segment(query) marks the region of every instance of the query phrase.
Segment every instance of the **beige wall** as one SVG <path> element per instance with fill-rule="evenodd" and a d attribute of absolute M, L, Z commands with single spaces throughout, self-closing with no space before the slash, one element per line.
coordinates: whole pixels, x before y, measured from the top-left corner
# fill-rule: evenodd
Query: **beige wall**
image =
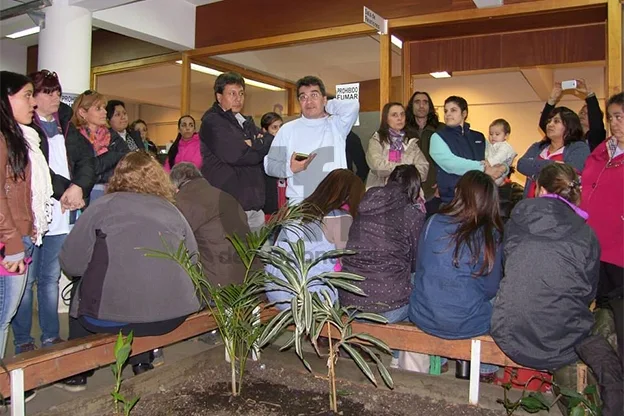
<path fill-rule="evenodd" d="M 412 83 L 415 89 L 429 92 L 442 120 L 443 116 L 442 102 L 450 95 L 460 95 L 468 101 L 469 107 L 468 121 L 473 129 L 481 132 L 487 137 L 490 123 L 497 118 L 504 118 L 510 123 L 512 130 L 510 143 L 519 155 L 514 165 L 531 144 L 542 139 L 543 134 L 537 126 L 544 104 L 526 81 L 520 72 L 508 72 L 477 75 L 455 76 L 449 79 L 415 78 Z M 604 67 L 587 67 L 554 70 L 554 81 L 582 78 L 593 88 L 604 109 Z M 566 93 L 560 103 L 578 112 L 585 102 L 581 99 Z M 523 184 L 524 180 L 521 174 L 516 174 L 513 179 Z"/>

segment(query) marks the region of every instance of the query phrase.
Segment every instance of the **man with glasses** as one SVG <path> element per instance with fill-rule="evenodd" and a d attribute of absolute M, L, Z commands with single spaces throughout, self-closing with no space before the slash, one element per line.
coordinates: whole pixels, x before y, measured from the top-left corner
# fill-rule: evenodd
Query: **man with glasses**
<path fill-rule="evenodd" d="M 262 165 L 264 157 L 267 153 L 271 144 L 270 137 L 265 137 L 254 123 L 252 118 L 241 115 L 245 97 L 245 81 L 239 73 L 227 72 L 218 76 L 214 83 L 215 104 L 203 114 L 200 132 L 201 148 L 203 163 L 201 171 L 210 184 L 234 196 L 246 212 L 249 225 L 252 231 L 259 229 L 264 223 L 264 214 L 262 210 L 265 200 L 265 182 Z"/>
<path fill-rule="evenodd" d="M 298 203 L 314 192 L 319 183 L 334 169 L 347 168 L 346 151 L 345 153 L 346 138 L 358 117 L 359 109 L 359 100 L 328 100 L 325 87 L 322 80 L 314 76 L 307 76 L 298 80 L 296 84 L 297 95 L 301 110 L 302 117 L 285 124 L 278 132 L 264 161 L 265 170 L 268 175 L 288 179 L 286 194 L 290 203 Z"/>

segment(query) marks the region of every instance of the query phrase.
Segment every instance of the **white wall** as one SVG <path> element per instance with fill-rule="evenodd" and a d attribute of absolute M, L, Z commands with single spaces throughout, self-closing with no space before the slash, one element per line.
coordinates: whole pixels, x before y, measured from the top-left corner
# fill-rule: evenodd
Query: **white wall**
<path fill-rule="evenodd" d="M 5 70 L 24 74 L 27 69 L 27 47 L 12 39 L 7 38 L 3 39 L 0 39 L 0 70 Z"/>
<path fill-rule="evenodd" d="M 504 118 L 510 123 L 512 131 L 510 143 L 519 155 L 514 164 L 526 151 L 530 145 L 542 139 L 544 134 L 537 126 L 544 104 L 524 78 L 520 72 L 503 72 L 477 75 L 455 76 L 449 79 L 417 78 L 412 81 L 415 89 L 429 92 L 442 120 L 444 100 L 451 95 L 461 96 L 467 100 L 469 105 L 468 121 L 473 129 L 481 132 L 487 137 L 490 123 L 496 118 Z M 588 85 L 593 88 L 604 110 L 604 67 L 592 67 L 559 69 L 554 71 L 554 80 L 559 81 L 580 78 L 585 79 Z M 578 112 L 585 101 L 570 94 L 565 94 L 560 103 Z M 517 182 L 524 183 L 524 177 L 517 173 L 513 178 Z"/>

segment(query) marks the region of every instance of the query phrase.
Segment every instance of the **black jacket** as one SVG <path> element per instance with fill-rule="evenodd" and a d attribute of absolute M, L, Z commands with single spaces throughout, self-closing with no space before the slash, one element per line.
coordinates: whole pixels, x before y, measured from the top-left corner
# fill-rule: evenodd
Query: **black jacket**
<path fill-rule="evenodd" d="M 142 140 L 139 132 L 137 131 L 127 130 L 127 135 L 125 141 L 118 132 L 111 128 L 109 129 L 111 136 L 111 142 L 116 141 L 120 139 L 125 142 L 129 152 L 129 147 L 127 144 L 127 140 L 132 140 L 136 146 L 139 151 L 145 151 L 145 145 Z"/>
<path fill-rule="evenodd" d="M 601 143 L 606 139 L 606 132 L 603 118 L 603 114 L 600 108 L 599 103 L 595 95 L 591 95 L 585 99 L 587 106 L 589 129 L 585 136 L 586 141 L 592 151 Z M 555 107 L 547 102 L 545 105 L 540 118 L 539 126 L 545 133 L 550 114 Z"/>
<path fill-rule="evenodd" d="M 71 122 L 68 129 L 67 140 L 68 152 L 69 154 L 70 144 L 72 149 L 81 148 L 80 152 L 89 152 L 93 160 L 95 175 L 95 180 L 89 189 L 89 193 L 94 184 L 101 184 L 106 183 L 112 174 L 117 164 L 122 157 L 129 152 L 129 150 L 123 139 L 117 134 L 115 139 L 112 137 L 106 153 L 96 156 L 94 148 L 87 138 L 83 136 L 80 132 Z M 70 162 L 70 173 L 72 170 L 72 166 Z"/>
<path fill-rule="evenodd" d="M 261 131 L 254 123 L 252 117 L 245 117 L 246 121 L 241 126 L 232 111 L 224 111 L 216 101 L 211 108 L 203 115 L 200 131 L 201 149 L 203 164 L 201 170 L 205 178 L 214 186 L 234 196 L 241 205 L 245 211 L 262 209 L 265 202 L 265 178 L 263 168 L 263 160 L 269 149 L 272 141 L 272 136 L 268 135 L 257 138 Z M 244 140 L 251 140 L 252 145 L 248 146 Z"/>
<path fill-rule="evenodd" d="M 491 326 L 491 336 L 506 355 L 519 364 L 538 369 L 555 370 L 578 360 L 574 347 L 589 335 L 594 319 L 589 307 L 596 294 L 598 280 L 600 249 L 597 237 L 582 217 L 577 214 L 566 202 L 552 198 L 542 197 L 523 200 L 516 205 L 505 228 L 504 247 L 505 262 L 503 279 L 495 300 Z"/>
<path fill-rule="evenodd" d="M 353 171 L 354 164 L 356 169 L 355 171 L 357 176 L 365 183 L 370 169 L 366 161 L 366 156 L 360 137 L 352 131 L 347 135 L 346 142 L 346 150 L 347 168 Z"/>

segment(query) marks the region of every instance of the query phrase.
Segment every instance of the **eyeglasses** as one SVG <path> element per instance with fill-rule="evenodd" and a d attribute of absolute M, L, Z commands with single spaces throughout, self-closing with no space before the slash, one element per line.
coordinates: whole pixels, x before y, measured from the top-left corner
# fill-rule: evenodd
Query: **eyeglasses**
<path fill-rule="evenodd" d="M 91 95 L 96 93 L 96 91 L 88 89 L 89 90 L 85 90 L 82 94 L 82 95 L 87 96 Z"/>
<path fill-rule="evenodd" d="M 305 102 L 309 100 L 315 100 L 313 101 L 319 100 L 322 96 L 319 92 L 313 91 L 315 92 L 312 92 L 308 95 L 303 93 L 298 96 L 298 100 L 301 102 Z"/>

